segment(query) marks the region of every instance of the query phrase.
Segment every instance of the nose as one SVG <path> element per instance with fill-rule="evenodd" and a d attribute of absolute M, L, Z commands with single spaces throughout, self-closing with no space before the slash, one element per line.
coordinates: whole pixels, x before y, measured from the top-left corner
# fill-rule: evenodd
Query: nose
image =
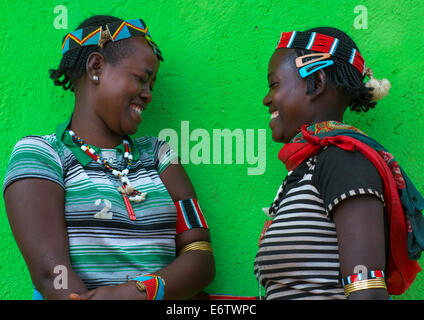
<path fill-rule="evenodd" d="M 263 101 L 263 105 L 267 106 L 268 107 L 272 106 L 271 105 L 272 100 L 270 96 L 269 91 L 264 98 Z"/>
<path fill-rule="evenodd" d="M 139 95 L 140 97 L 146 105 L 150 103 L 152 99 L 152 90 L 150 88 L 148 84 L 145 86 L 144 86 Z"/>

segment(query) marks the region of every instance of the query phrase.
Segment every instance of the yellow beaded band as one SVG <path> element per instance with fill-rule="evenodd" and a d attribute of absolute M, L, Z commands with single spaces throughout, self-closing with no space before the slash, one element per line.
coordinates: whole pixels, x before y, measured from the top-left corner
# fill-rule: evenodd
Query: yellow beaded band
<path fill-rule="evenodd" d="M 213 253 L 210 242 L 204 241 L 199 241 L 188 244 L 179 251 L 178 255 L 180 255 L 188 251 L 197 250 L 208 251 L 212 253 Z"/>
<path fill-rule="evenodd" d="M 385 284 L 384 278 L 375 278 L 373 279 L 363 280 L 354 282 L 346 285 L 344 288 L 344 292 L 346 296 L 348 296 L 353 292 L 355 292 L 361 290 L 378 288 L 382 288 L 387 289 L 386 282 Z"/>

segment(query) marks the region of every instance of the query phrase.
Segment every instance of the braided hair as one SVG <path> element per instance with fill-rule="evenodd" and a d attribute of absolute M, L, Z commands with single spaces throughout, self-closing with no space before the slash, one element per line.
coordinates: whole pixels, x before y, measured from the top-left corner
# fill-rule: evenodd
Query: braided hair
<path fill-rule="evenodd" d="M 377 103 L 376 101 L 384 97 L 388 92 L 390 88 L 390 84 L 387 79 L 379 80 L 374 78 L 369 68 L 364 76 L 351 64 L 333 55 L 331 59 L 334 63 L 330 66 L 322 69 L 325 73 L 329 80 L 330 85 L 334 88 L 340 88 L 345 90 L 350 99 L 349 107 L 352 111 L 361 112 L 366 112 L 370 109 L 375 107 Z M 305 32 L 315 32 L 336 38 L 350 47 L 355 49 L 360 52 L 357 46 L 351 38 L 345 33 L 338 29 L 330 27 L 320 27 L 307 30 Z M 311 95 L 315 90 L 316 73 L 313 73 L 306 77 L 307 83 L 307 90 L 306 94 Z M 316 52 L 302 49 L 294 49 L 291 56 L 294 64 L 297 57 Z M 367 75 L 371 80 L 364 84 L 365 75 Z"/>
<path fill-rule="evenodd" d="M 114 42 L 109 41 L 104 44 L 103 48 L 96 46 L 81 46 L 81 47 L 66 51 L 63 55 L 58 68 L 49 70 L 50 77 L 56 86 L 60 86 L 65 90 L 69 90 L 74 92 L 74 82 L 78 79 L 85 73 L 87 60 L 90 54 L 94 52 L 100 52 L 108 63 L 115 64 L 121 59 L 127 57 L 131 52 L 131 47 L 127 39 Z M 89 18 L 82 22 L 75 30 L 91 26 L 101 26 L 105 28 L 106 24 L 124 20 L 111 16 L 97 15 Z M 151 41 L 147 41 L 160 61 L 163 61 L 161 53 L 157 46 Z M 64 41 L 66 36 L 65 35 L 62 41 Z"/>

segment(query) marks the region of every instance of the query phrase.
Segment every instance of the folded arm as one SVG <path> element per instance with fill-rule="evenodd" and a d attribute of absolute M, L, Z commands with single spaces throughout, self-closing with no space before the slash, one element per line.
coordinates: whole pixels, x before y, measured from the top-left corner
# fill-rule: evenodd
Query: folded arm
<path fill-rule="evenodd" d="M 64 216 L 64 190 L 60 185 L 49 180 L 36 178 L 27 178 L 15 181 L 6 188 L 4 196 L 8 218 L 16 241 L 28 267 L 32 281 L 36 289 L 42 294 L 44 299 L 68 299 L 70 292 L 82 292 L 87 290 L 83 282 L 73 270 L 70 262 L 67 232 Z"/>
<path fill-rule="evenodd" d="M 178 256 L 168 265 L 154 273 L 154 274 L 163 278 L 166 284 L 165 289 L 164 299 L 189 299 L 199 294 L 213 279 L 215 275 L 215 268 L 214 259 L 212 253 L 208 251 L 198 250 L 188 251 Z M 174 202 L 181 200 L 192 198 L 197 198 L 191 182 L 183 168 L 180 164 L 171 164 L 162 172 L 160 176 L 170 195 Z M 146 294 L 137 290 L 135 281 L 129 281 L 126 283 L 115 286 L 100 287 L 79 295 L 72 295 L 71 299 L 146 299 Z M 176 236 L 176 251 L 177 253 L 188 244 L 199 241 L 210 241 L 209 231 L 204 228 L 195 228 L 183 232 Z"/>

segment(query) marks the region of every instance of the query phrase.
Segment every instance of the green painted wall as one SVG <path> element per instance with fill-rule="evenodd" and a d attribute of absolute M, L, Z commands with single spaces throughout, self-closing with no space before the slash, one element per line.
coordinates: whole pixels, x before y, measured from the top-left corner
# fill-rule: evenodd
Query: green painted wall
<path fill-rule="evenodd" d="M 261 102 L 267 90 L 266 72 L 268 60 L 282 31 L 301 30 L 317 26 L 328 25 L 340 28 L 352 36 L 360 48 L 368 66 L 373 67 L 375 77 L 387 77 L 392 83 L 391 94 L 374 109 L 366 114 L 347 114 L 345 121 L 364 130 L 392 151 L 420 190 L 424 194 L 424 172 L 422 162 L 424 155 L 424 88 L 419 71 L 424 70 L 423 31 L 424 2 L 420 0 L 387 0 L 383 2 L 375 0 L 279 1 L 264 0 L 232 1 L 219 0 L 185 1 L 155 0 L 142 2 L 133 0 L 116 1 L 27 1 L 20 3 L 1 0 L 0 9 L 4 27 L 1 34 L 0 111 L 1 122 L 0 177 L 2 181 L 10 153 L 17 140 L 26 135 L 52 133 L 57 123 L 67 119 L 73 107 L 73 98 L 71 94 L 53 86 L 46 71 L 57 65 L 60 58 L 60 43 L 64 34 L 71 31 L 84 19 L 95 14 L 110 14 L 128 19 L 140 17 L 146 21 L 165 58 L 165 62 L 160 69 L 153 100 L 146 113 L 137 135 L 156 135 L 164 128 L 172 128 L 180 135 L 181 120 L 189 121 L 190 132 L 201 127 L 212 137 L 213 129 L 240 129 L 246 142 L 247 129 L 253 129 L 257 140 L 259 129 L 266 130 L 266 169 L 262 175 L 248 175 L 247 170 L 252 164 L 212 164 L 198 164 L 191 163 L 184 165 L 195 186 L 210 225 L 217 266 L 217 279 L 207 288 L 211 292 L 244 295 L 256 295 L 258 291 L 257 283 L 253 275 L 253 263 L 259 237 L 265 217 L 260 209 L 270 204 L 286 172 L 276 155 L 281 146 L 271 142 L 268 126 L 269 115 Z M 32 299 L 32 288 L 29 275 L 9 227 L 2 200 L 0 206 L 0 299 Z M 400 299 L 422 299 L 424 295 L 424 272 L 413 285 Z M 68 15 L 68 30 L 56 29 L 53 22 L 58 15 L 53 9 L 58 5 L 65 5 Z M 353 12 L 358 5 L 365 5 L 368 15 L 368 29 L 356 29 L 354 23 L 360 13 Z M 197 143 L 193 141 L 189 145 L 192 151 Z M 256 141 L 253 150 L 259 150 Z"/>

